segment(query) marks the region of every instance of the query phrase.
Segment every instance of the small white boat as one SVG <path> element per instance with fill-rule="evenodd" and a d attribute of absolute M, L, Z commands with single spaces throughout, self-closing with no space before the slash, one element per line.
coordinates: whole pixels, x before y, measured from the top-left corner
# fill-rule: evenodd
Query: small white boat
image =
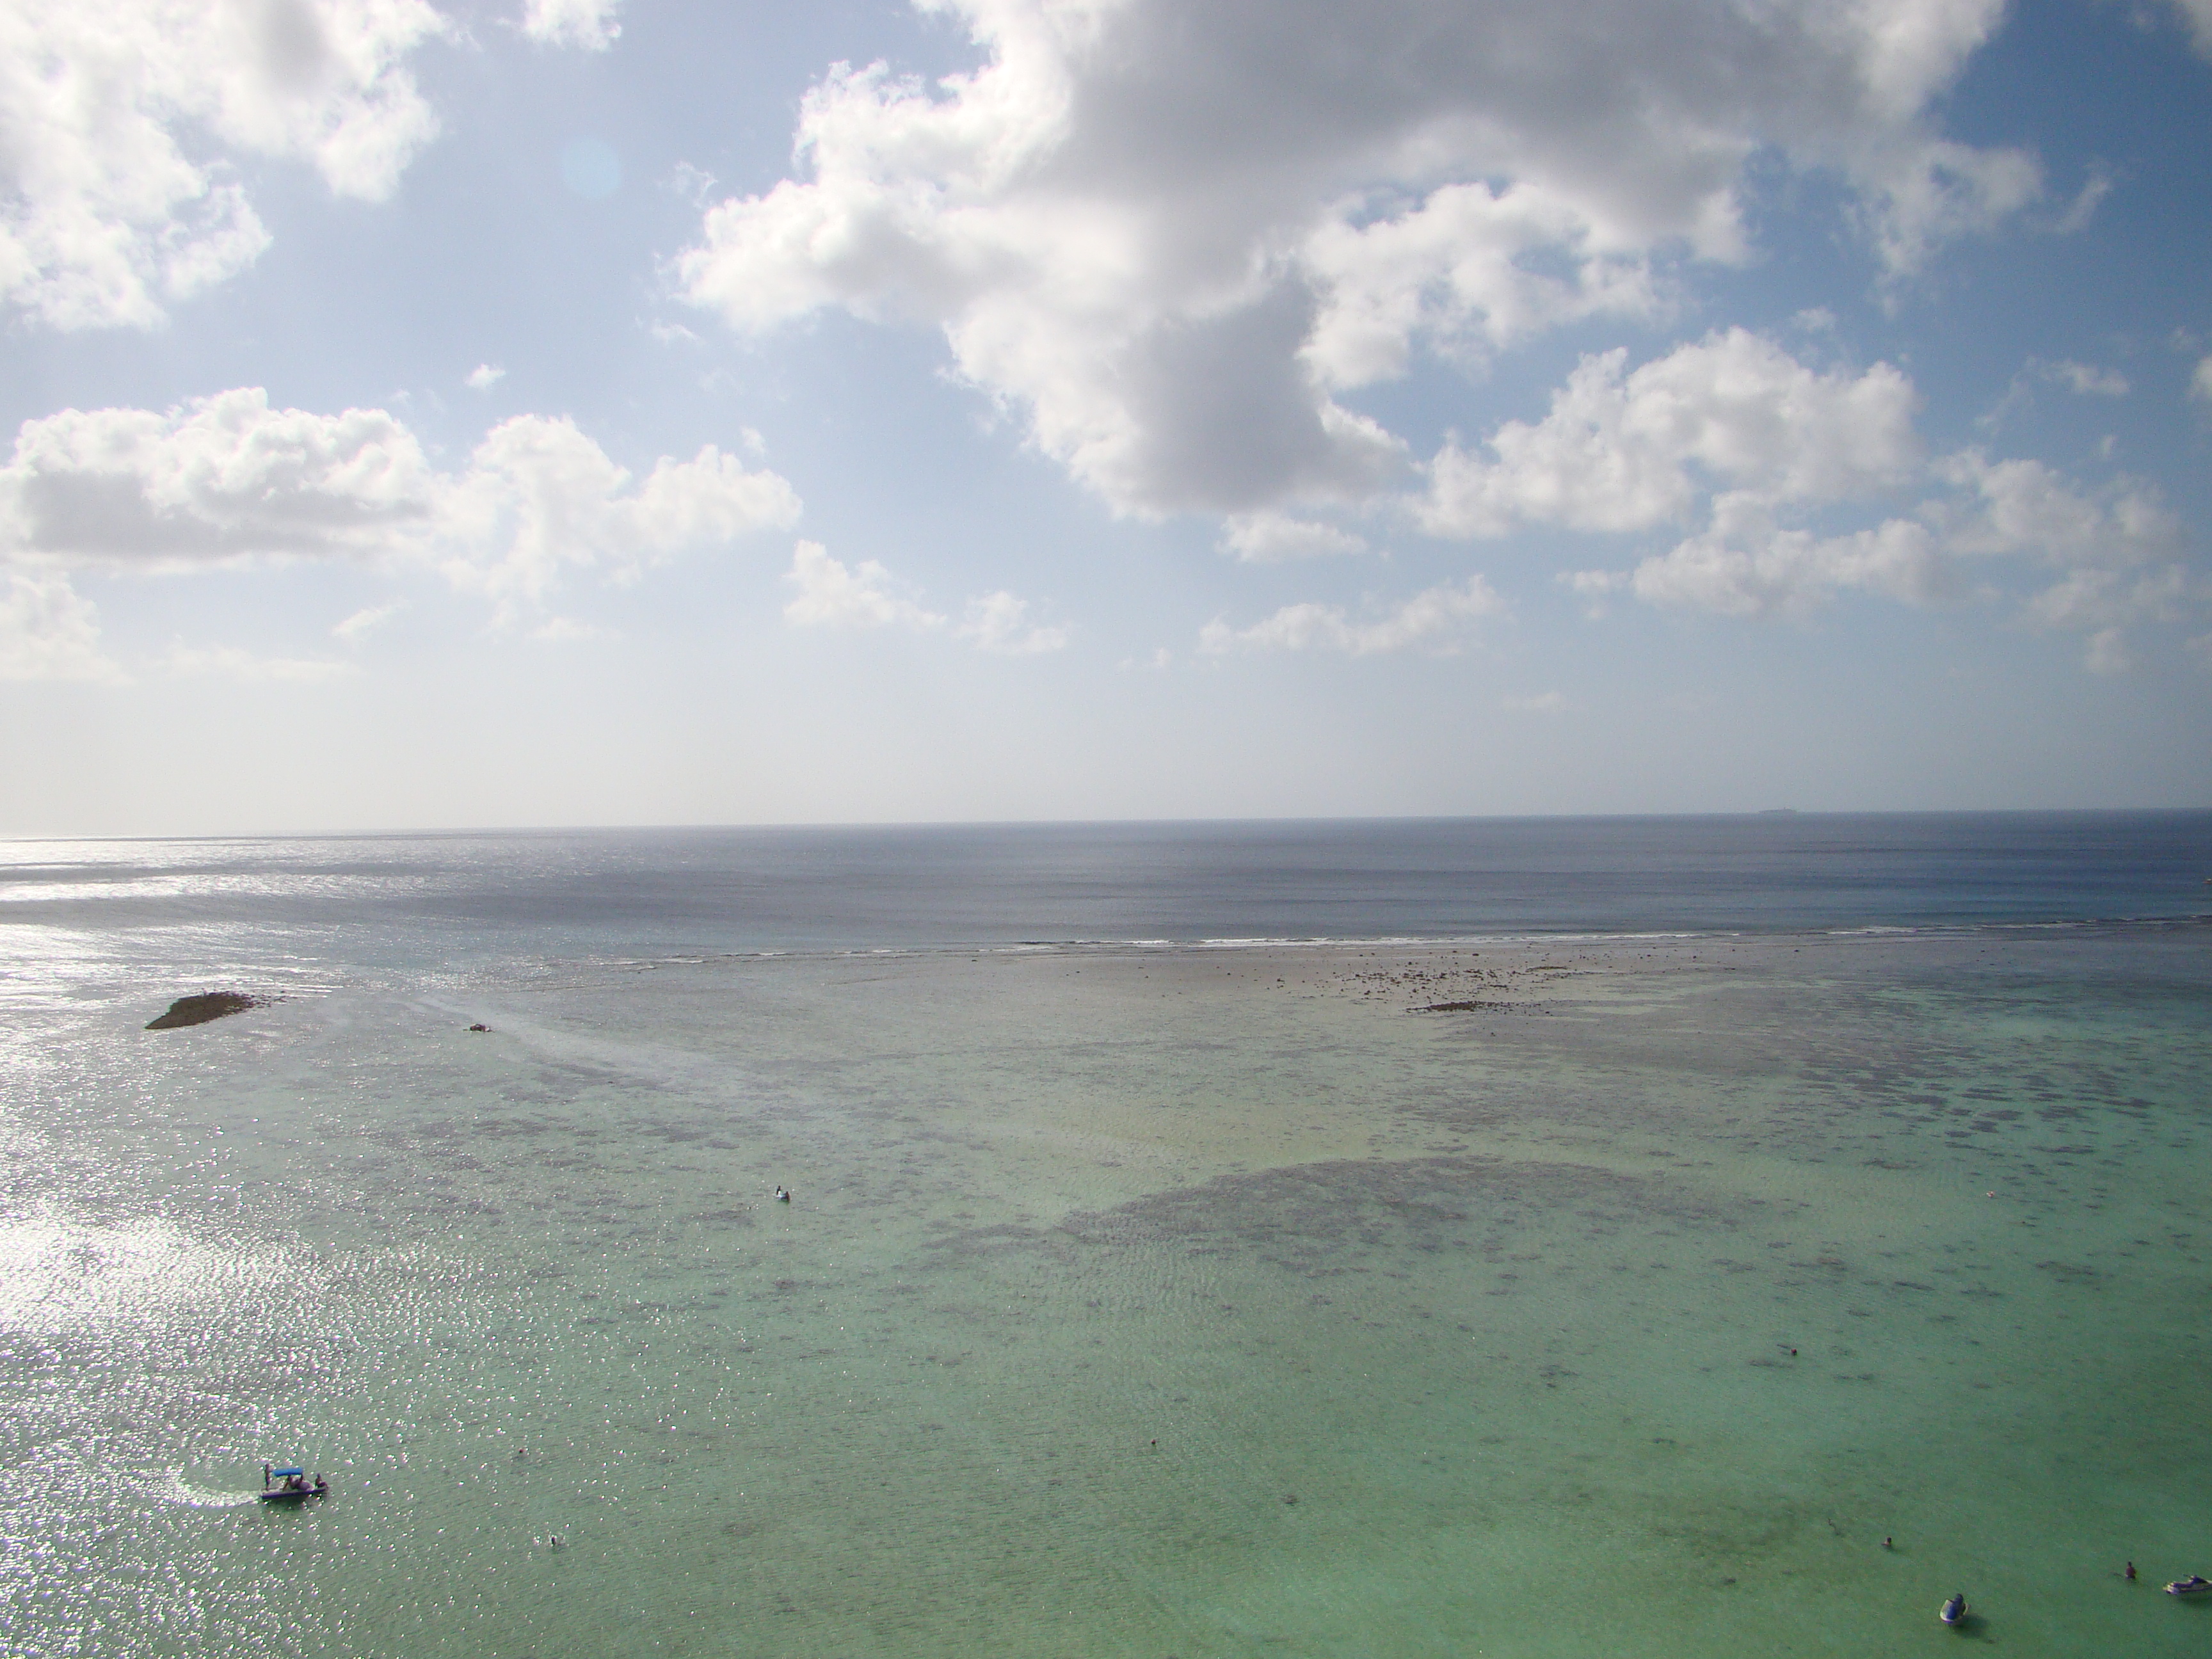
<path fill-rule="evenodd" d="M 2167 1594 L 2180 1597 L 2185 1597 L 2212 1593 L 2212 1581 L 2201 1575 L 2192 1575 L 2188 1577 L 2170 1583 L 2164 1587 Z"/>
<path fill-rule="evenodd" d="M 1944 1625 L 1954 1627 L 1962 1625 L 1967 1615 L 1967 1601 L 1962 1591 L 1948 1599 L 1939 1612 L 1939 1620 Z"/>

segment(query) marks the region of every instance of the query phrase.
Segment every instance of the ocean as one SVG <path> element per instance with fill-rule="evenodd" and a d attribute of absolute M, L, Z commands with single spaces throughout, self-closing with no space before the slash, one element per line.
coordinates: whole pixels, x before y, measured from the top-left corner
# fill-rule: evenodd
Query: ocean
<path fill-rule="evenodd" d="M 1942 1639 L 1936 1608 L 1963 1589 L 1977 1638 L 2045 1656 L 2200 1652 L 2212 1608 L 2159 1590 L 2212 1565 L 2203 1303 L 2212 1279 L 2212 813 L 2158 813 L 623 831 L 6 845 L 0 864 L 0 1626 L 9 1655 L 823 1655 L 1857 1656 Z M 173 998 L 217 988 L 260 998 L 246 1012 L 177 1031 L 143 1029 Z M 293 1510 L 256 1501 L 264 1464 L 326 1471 L 331 1496 Z"/>

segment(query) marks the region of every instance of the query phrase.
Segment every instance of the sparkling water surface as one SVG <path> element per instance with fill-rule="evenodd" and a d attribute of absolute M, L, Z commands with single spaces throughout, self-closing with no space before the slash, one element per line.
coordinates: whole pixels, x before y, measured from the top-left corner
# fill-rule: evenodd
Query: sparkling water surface
<path fill-rule="evenodd" d="M 1863 1655 L 1941 1639 L 1936 1607 L 1965 1589 L 1983 1640 L 2047 1655 L 2201 1652 L 2212 1613 L 2156 1587 L 2212 1563 L 2203 1419 L 2212 970 L 2203 896 L 2212 817 L 2168 816 L 660 834 L 25 846 L 1 862 L 0 1612 L 10 1654 L 800 1654 Z M 143 1030 L 174 995 L 232 987 L 274 1000 L 201 1028 Z M 264 1462 L 328 1470 L 332 1498 L 288 1512 L 252 1500 Z"/>

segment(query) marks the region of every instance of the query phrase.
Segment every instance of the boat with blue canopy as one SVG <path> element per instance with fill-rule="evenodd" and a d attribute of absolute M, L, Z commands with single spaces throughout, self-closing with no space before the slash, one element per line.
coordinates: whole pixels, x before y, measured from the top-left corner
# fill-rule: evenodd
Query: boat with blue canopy
<path fill-rule="evenodd" d="M 323 1475 L 317 1474 L 311 1478 L 299 1467 L 264 1468 L 264 1486 L 257 1496 L 263 1504 L 296 1504 L 328 1494 L 328 1485 Z"/>

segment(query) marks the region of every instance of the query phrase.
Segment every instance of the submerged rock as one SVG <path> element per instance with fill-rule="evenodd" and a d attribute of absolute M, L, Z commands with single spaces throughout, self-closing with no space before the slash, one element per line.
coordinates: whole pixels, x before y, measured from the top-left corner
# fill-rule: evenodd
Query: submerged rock
<path fill-rule="evenodd" d="M 155 1030 L 173 1029 L 202 1024 L 262 1005 L 264 1000 L 237 992 L 213 992 L 180 998 L 173 1002 L 167 1012 L 148 1024 L 145 1029 Z"/>

